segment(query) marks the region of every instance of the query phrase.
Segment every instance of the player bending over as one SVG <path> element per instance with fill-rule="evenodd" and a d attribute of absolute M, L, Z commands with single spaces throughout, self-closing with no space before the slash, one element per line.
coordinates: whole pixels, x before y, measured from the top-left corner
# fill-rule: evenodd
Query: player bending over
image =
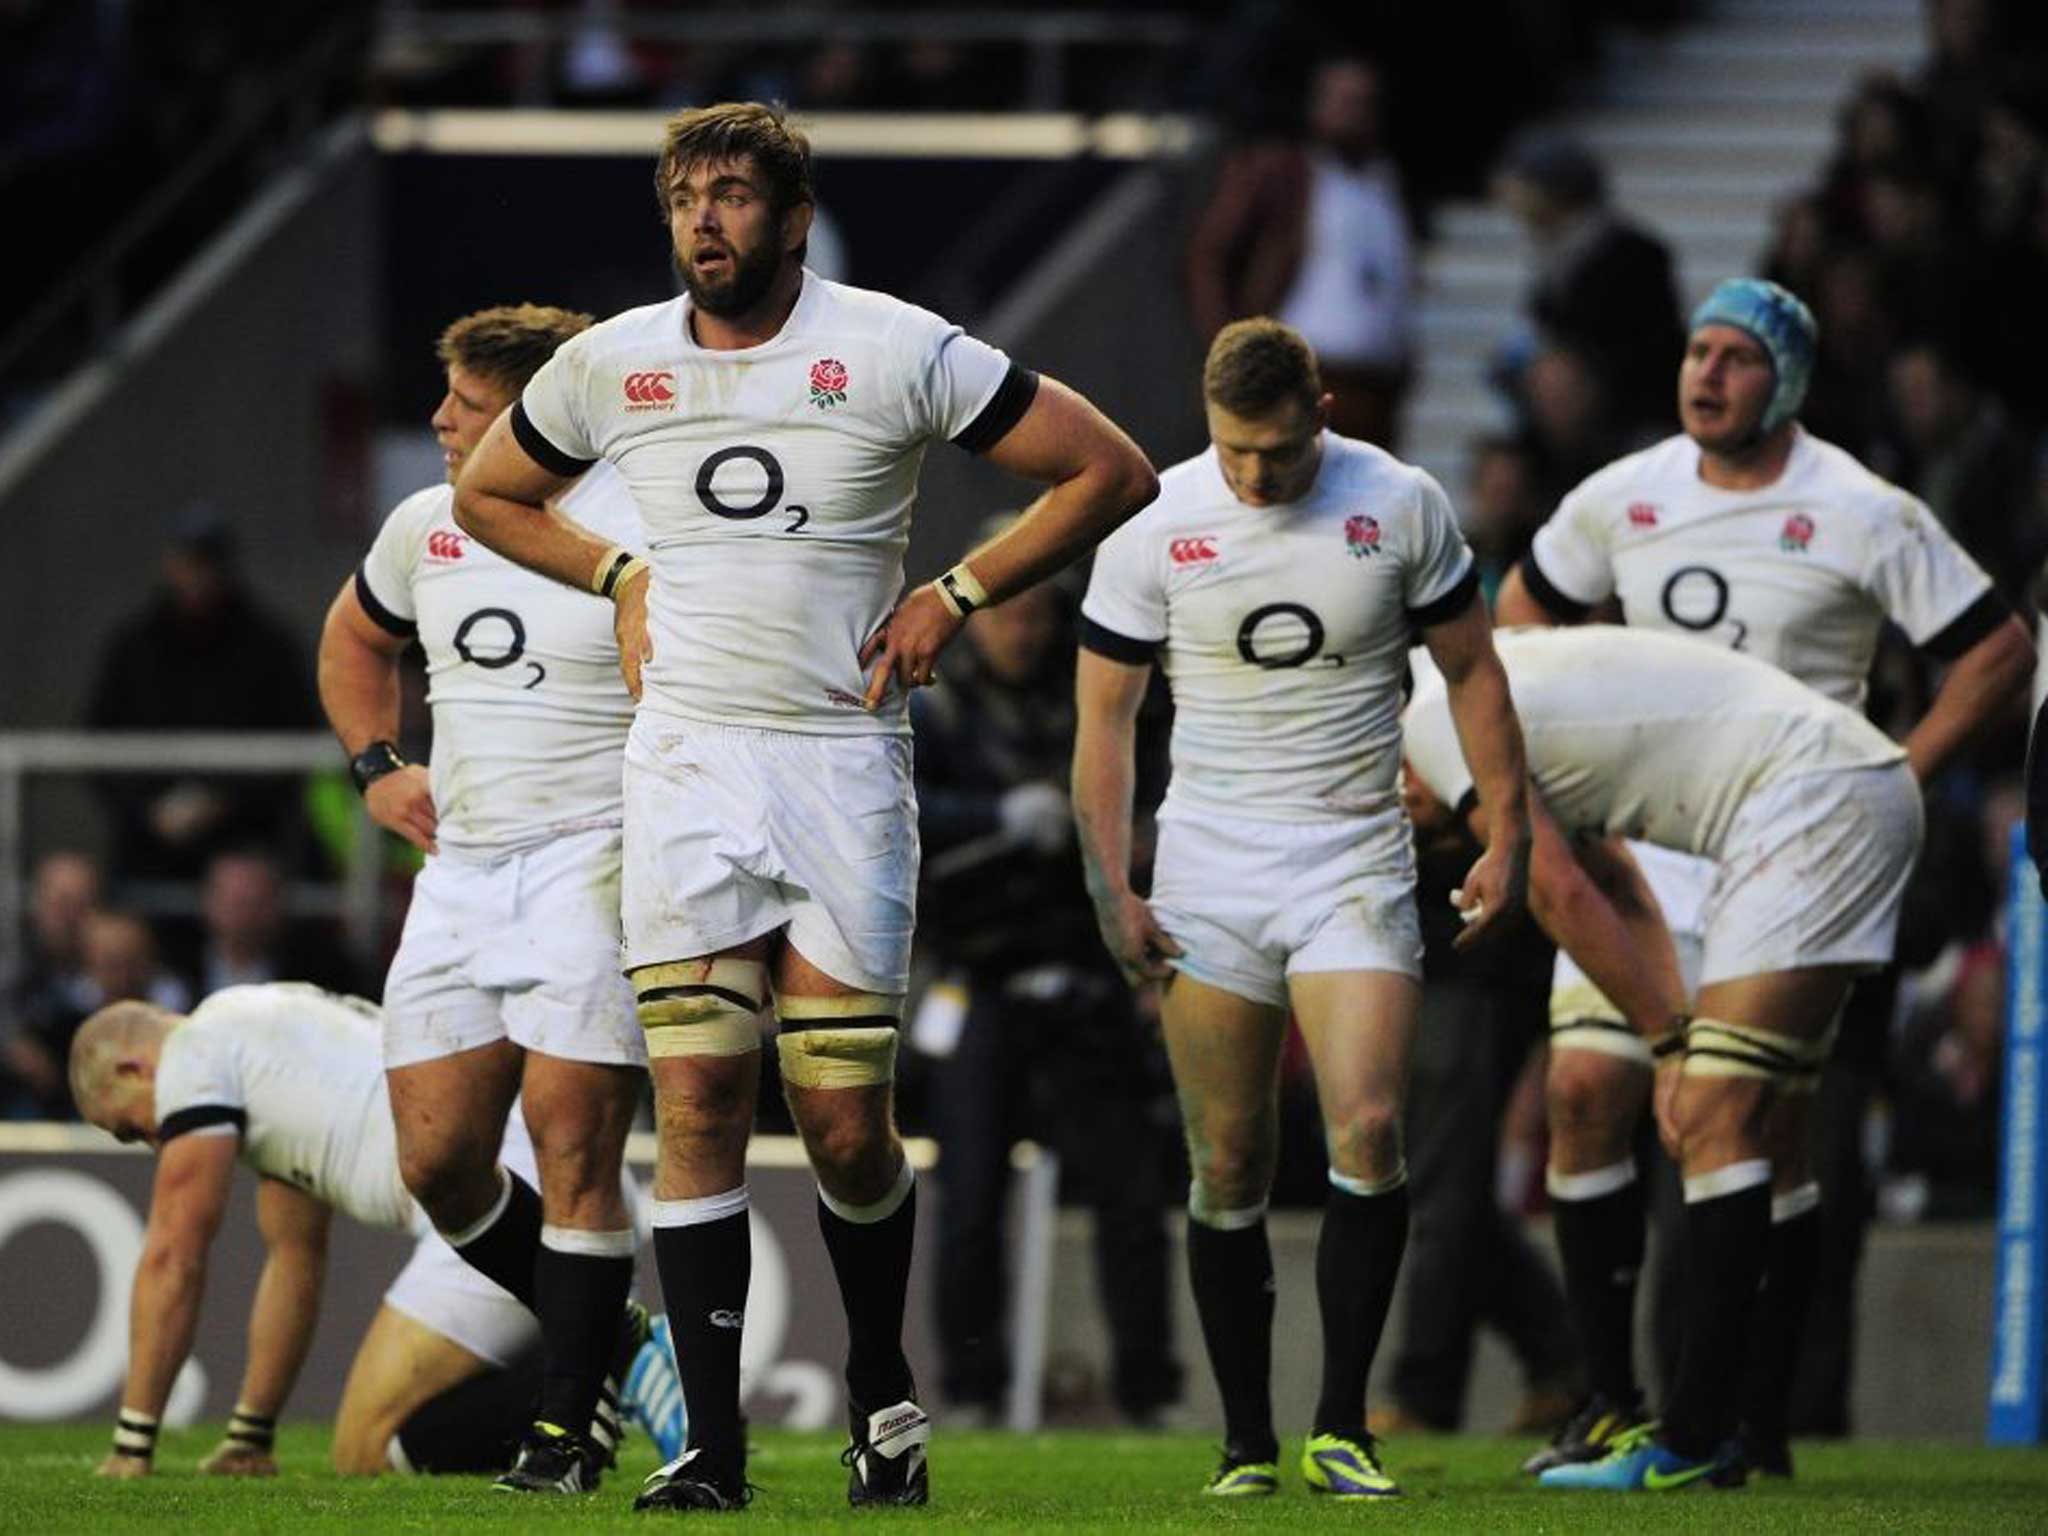
<path fill-rule="evenodd" d="M 293 982 L 224 989 L 185 1017 L 142 1002 L 115 1003 L 88 1018 L 73 1041 L 69 1078 L 83 1117 L 125 1143 L 147 1142 L 159 1150 L 148 1228 L 131 1300 L 131 1358 L 112 1450 L 99 1474 L 130 1478 L 150 1472 L 160 1415 L 192 1342 L 204 1287 L 208 1247 L 224 1215 L 237 1159 L 260 1175 L 256 1212 L 267 1255 L 250 1318 L 250 1357 L 228 1434 L 200 1470 L 223 1475 L 271 1475 L 274 1426 L 305 1357 L 317 1319 L 331 1213 L 419 1235 L 413 1256 L 391 1284 L 351 1366 L 334 1430 L 333 1465 L 343 1474 L 370 1475 L 385 1469 L 443 1472 L 495 1471 L 529 1424 L 541 1385 L 537 1325 L 532 1313 L 465 1263 L 433 1230 L 400 1179 L 395 1133 L 381 1069 L 379 1012 L 373 1004 Z M 628 1372 L 624 1405 L 668 1455 L 682 1440 L 682 1408 L 665 1330 L 658 1325 Z M 534 1157 L 520 1116 L 509 1119 L 502 1155 L 508 1166 L 532 1178 Z M 601 1401 L 591 1435 L 615 1447 L 621 1430 L 618 1410 Z"/>

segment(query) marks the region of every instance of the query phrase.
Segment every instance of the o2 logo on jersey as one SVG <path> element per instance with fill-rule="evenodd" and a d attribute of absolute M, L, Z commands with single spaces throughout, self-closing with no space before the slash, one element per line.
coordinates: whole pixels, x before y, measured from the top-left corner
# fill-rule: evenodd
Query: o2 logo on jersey
<path fill-rule="evenodd" d="M 1781 550 L 1793 553 L 1806 553 L 1817 528 L 1812 519 L 1804 514 L 1795 513 L 1787 518 L 1780 533 L 1779 542 Z"/>
<path fill-rule="evenodd" d="M 1301 667 L 1320 655 L 1326 634 L 1324 623 L 1313 610 L 1299 603 L 1271 603 L 1255 609 L 1244 617 L 1235 639 L 1240 658 L 1267 671 Z M 1333 655 L 1322 658 L 1325 665 L 1342 665 L 1344 657 Z"/>
<path fill-rule="evenodd" d="M 1726 619 L 1736 631 L 1730 648 L 1741 650 L 1746 640 L 1747 626 L 1742 620 L 1728 618 L 1730 588 L 1726 578 L 1713 568 L 1695 565 L 1678 568 L 1667 578 L 1661 593 L 1661 609 L 1666 618 L 1676 627 L 1697 633 L 1713 630 Z"/>
<path fill-rule="evenodd" d="M 625 407 L 628 411 L 673 410 L 675 397 L 675 373 L 671 370 L 645 370 L 626 374 L 623 380 Z"/>
<path fill-rule="evenodd" d="M 803 528 L 811 516 L 806 506 L 793 503 L 783 506 L 781 502 L 786 482 L 782 467 L 772 452 L 756 445 L 737 445 L 713 451 L 701 464 L 695 480 L 695 493 L 701 505 L 716 517 L 737 521 L 758 519 L 780 508 L 793 519 L 782 531 L 793 533 Z"/>
<path fill-rule="evenodd" d="M 1213 535 L 1171 539 L 1169 546 L 1169 558 L 1173 564 L 1179 566 L 1210 562 L 1218 559 L 1218 552 Z"/>
<path fill-rule="evenodd" d="M 809 402 L 823 411 L 846 402 L 849 374 L 845 365 L 839 359 L 827 357 L 817 360 L 811 367 L 809 377 Z"/>
<path fill-rule="evenodd" d="M 526 633 L 521 617 L 511 610 L 502 608 L 484 608 L 469 614 L 457 629 L 452 644 L 463 661 L 489 671 L 496 671 L 511 667 L 523 659 L 526 645 Z M 529 690 L 537 686 L 546 676 L 545 666 L 537 660 L 527 660 L 525 664 L 534 674 L 521 687 Z"/>
<path fill-rule="evenodd" d="M 1355 558 L 1365 558 L 1378 553 L 1381 541 L 1381 530 L 1377 520 L 1369 516 L 1361 514 L 1347 517 L 1344 530 L 1347 550 Z"/>

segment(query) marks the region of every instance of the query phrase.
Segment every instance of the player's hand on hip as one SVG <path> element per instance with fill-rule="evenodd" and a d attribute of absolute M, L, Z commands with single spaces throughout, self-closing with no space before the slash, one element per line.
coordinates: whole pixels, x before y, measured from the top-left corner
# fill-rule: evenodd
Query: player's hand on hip
<path fill-rule="evenodd" d="M 1529 844 L 1526 838 L 1512 844 L 1490 846 L 1472 866 L 1460 888 L 1452 893 L 1451 900 L 1465 924 L 1454 941 L 1454 948 L 1462 950 L 1476 944 L 1493 932 L 1506 931 L 1526 904 L 1528 873 Z"/>
<path fill-rule="evenodd" d="M 882 706 L 892 677 L 906 690 L 932 684 L 937 656 L 965 622 L 954 616 L 929 583 L 910 592 L 862 647 L 858 659 L 864 669 L 872 668 L 864 701 L 870 711 Z"/>
<path fill-rule="evenodd" d="M 376 824 L 402 837 L 425 853 L 436 853 L 437 815 L 432 796 L 429 769 L 423 764 L 407 764 L 372 781 L 364 793 L 365 806 Z"/>
<path fill-rule="evenodd" d="M 622 675 L 632 697 L 637 701 L 642 697 L 642 674 L 645 663 L 653 658 L 653 648 L 647 621 L 647 599 L 651 581 L 651 572 L 636 571 L 626 577 L 615 594 L 614 632 L 618 647 Z"/>
<path fill-rule="evenodd" d="M 1173 973 L 1168 959 L 1181 956 L 1182 950 L 1175 940 L 1162 928 L 1146 902 L 1134 893 L 1128 893 L 1098 908 L 1098 920 L 1104 940 L 1120 970 L 1134 987 L 1164 980 Z"/>
<path fill-rule="evenodd" d="M 152 1460 L 148 1457 L 128 1455 L 117 1451 L 109 1454 L 95 1469 L 95 1476 L 118 1479 L 133 1479 L 149 1476 L 152 1471 Z"/>
<path fill-rule="evenodd" d="M 234 1477 L 270 1477 L 278 1475 L 278 1468 L 271 1452 L 262 1448 L 224 1440 L 214 1451 L 199 1464 L 199 1471 L 204 1475 Z"/>

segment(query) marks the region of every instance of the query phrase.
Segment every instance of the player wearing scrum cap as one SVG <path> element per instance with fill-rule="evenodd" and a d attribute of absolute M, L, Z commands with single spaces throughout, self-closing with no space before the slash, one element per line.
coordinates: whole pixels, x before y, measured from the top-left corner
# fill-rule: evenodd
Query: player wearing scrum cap
<path fill-rule="evenodd" d="M 1830 1048 L 1837 1012 L 1855 977 L 1890 961 L 1903 892 L 1920 845 L 1922 805 L 1906 752 L 1853 709 L 1827 699 L 1764 662 L 1677 636 L 1599 628 L 1502 631 L 1496 640 L 1526 736 L 1529 770 L 1539 796 L 1530 889 L 1531 912 L 1611 1000 L 1656 1066 L 1657 1121 L 1684 1174 L 1687 1272 L 1679 1369 L 1654 1438 L 1645 1424 L 1615 1438 L 1602 1459 L 1555 1465 L 1539 1474 L 1545 1487 L 1657 1490 L 1739 1475 L 1738 1421 L 1745 1355 L 1760 1346 L 1752 1321 L 1771 1225 L 1775 1151 L 1766 1127 L 1774 1101 L 1809 1094 Z M 1411 814 L 1425 831 L 1467 811 L 1483 840 L 1485 791 L 1463 762 L 1443 681 L 1424 675 L 1403 718 Z M 1698 992 L 1688 1016 L 1676 955 L 1656 906 L 1616 842 L 1622 836 L 1714 862 L 1702 913 Z M 1558 1135 L 1574 1106 L 1552 1099 L 1552 1136 Z"/>
<path fill-rule="evenodd" d="M 413 494 L 395 509 L 329 611 L 318 654 L 321 698 L 373 818 L 428 852 L 385 989 L 384 1055 L 405 1183 L 456 1252 L 540 1316 L 546 1379 L 534 1425 L 498 1486 L 510 1491 L 587 1491 L 608 1457 L 582 1433 L 638 1343 L 618 1322 L 628 1307 L 635 1241 L 621 1192 L 621 1162 L 646 1057 L 629 990 L 619 973 L 620 764 L 633 702 L 619 674 L 612 605 L 598 594 L 569 592 L 506 561 L 455 526 L 452 482 L 489 426 L 557 347 L 589 325 L 589 316 L 526 304 L 480 311 L 452 323 L 438 345 L 449 388 L 433 419 L 449 481 Z M 638 538 L 638 512 L 620 479 L 604 465 L 559 490 L 559 507 L 618 540 Z M 400 759 L 398 657 L 416 639 L 425 652 L 433 730 L 432 770 Z M 516 1097 L 532 1132 L 540 1187 L 500 1165 L 497 1150 Z"/>
<path fill-rule="evenodd" d="M 1913 772 L 1923 783 L 2023 690 L 2032 664 L 2032 645 L 1987 576 L 1921 503 L 1798 424 L 1816 347 L 1814 320 L 1797 297 L 1769 282 L 1741 277 L 1722 282 L 1694 313 L 1677 380 L 1681 433 L 1602 469 L 1567 495 L 1501 590 L 1496 616 L 1503 625 L 1575 623 L 1616 602 L 1630 627 L 1677 631 L 1763 659 L 1842 704 L 1860 707 L 1881 630 L 1888 620 L 1949 673 L 1904 747 Z M 1645 1418 L 1632 1361 L 1636 1283 L 1644 1252 L 1644 1195 L 1636 1180 L 1633 1140 L 1650 1079 L 1649 1064 L 1612 1005 L 1562 953 L 1553 992 L 1549 1098 L 1568 1107 L 1556 1120 L 1547 1178 L 1573 1315 L 1587 1350 L 1592 1396 L 1528 1470 L 1602 1455 L 1610 1439 Z M 1763 1336 L 1744 1409 L 1749 1450 L 1763 1469 L 1788 1472 L 1784 1405 L 1819 1262 L 1819 1193 L 1808 1151 L 1810 1096 L 1783 1100 Z M 1680 944 L 1681 961 L 1697 961 L 1697 919 L 1711 870 L 1654 847 L 1640 861 Z"/>
<path fill-rule="evenodd" d="M 294 982 L 221 989 L 186 1017 L 141 1001 L 110 1004 L 83 1023 L 70 1049 L 70 1081 L 83 1118 L 125 1142 L 146 1142 L 158 1153 L 148 1230 L 133 1282 L 130 1359 L 113 1449 L 98 1471 L 114 1478 L 146 1475 L 152 1468 L 158 1421 L 191 1343 L 204 1289 L 208 1246 L 224 1215 L 238 1160 L 260 1176 L 255 1211 L 267 1254 L 249 1322 L 250 1355 L 228 1434 L 200 1470 L 234 1476 L 272 1475 L 274 1426 L 305 1357 L 318 1316 L 332 1214 L 419 1237 L 412 1258 L 393 1281 L 355 1356 L 334 1426 L 333 1462 L 346 1475 L 387 1469 L 447 1472 L 492 1470 L 529 1423 L 540 1384 L 539 1332 L 531 1310 L 463 1262 L 433 1228 L 400 1179 L 397 1139 L 381 1069 L 379 1012 L 374 1004 Z M 650 1337 L 634 1362 L 626 1402 L 659 1442 L 681 1438 L 666 1340 Z M 507 1165 L 531 1179 L 535 1160 L 522 1120 L 505 1126 L 502 1156 Z M 619 1438 L 618 1409 L 606 1404 L 591 1432 L 610 1444 Z"/>
<path fill-rule="evenodd" d="M 915 1225 L 914 1181 L 892 1121 L 895 1033 L 907 984 L 918 852 L 905 689 L 930 683 L 936 659 L 974 608 L 1021 590 L 1070 562 L 1152 497 L 1156 477 L 1135 444 L 1083 399 L 928 312 L 886 295 L 825 281 L 802 266 L 813 210 L 808 142 L 775 110 L 749 102 L 682 111 L 667 124 L 655 186 L 686 294 L 611 317 L 565 345 L 485 438 L 457 486 L 457 518 L 484 543 L 558 581 L 615 595 L 624 661 L 641 701 L 626 750 L 625 958 L 647 1035 L 660 1141 L 655 1246 L 691 1409 L 691 1450 L 648 1482 L 637 1508 L 728 1509 L 746 1504 L 738 1368 L 751 1258 L 745 1164 L 760 1065 L 755 1013 L 773 994 L 782 1082 L 820 1183 L 819 1219 L 849 1322 L 850 1502 L 924 1504 L 929 1430 L 900 1341 Z M 923 453 L 948 442 L 1049 487 L 1013 527 L 933 582 L 904 593 L 902 564 Z M 646 517 L 648 559 L 547 500 L 601 458 L 615 463 Z"/>
<path fill-rule="evenodd" d="M 1300 1467 L 1309 1489 L 1362 1500 L 1399 1494 L 1364 1426 L 1366 1384 L 1407 1239 L 1408 1205 L 1399 1121 L 1420 997 L 1421 947 L 1411 833 L 1396 796 L 1401 678 L 1411 628 L 1419 628 L 1449 682 L 1459 735 L 1485 784 L 1495 840 L 1460 892 L 1473 940 L 1519 907 L 1527 831 L 1521 746 L 1472 562 L 1445 495 L 1429 476 L 1377 448 L 1329 433 L 1315 355 L 1297 332 L 1269 319 L 1228 325 L 1211 346 L 1202 380 L 1212 448 L 1164 474 L 1160 502 L 1103 542 L 1084 604 L 1072 797 L 1100 928 L 1130 979 L 1163 983 L 1162 1016 L 1193 1167 L 1186 1240 L 1190 1277 L 1226 1417 L 1223 1461 L 1207 1489 L 1217 1496 L 1267 1496 L 1278 1490 L 1278 1449 L 1268 1388 L 1275 1293 L 1264 1215 L 1277 1152 L 1276 1074 L 1291 1007 L 1314 1065 L 1331 1167 L 1316 1270 L 1324 1343 L 1321 1392 Z M 1171 685 L 1176 712 L 1150 899 L 1130 884 L 1134 721 L 1156 659 Z"/>

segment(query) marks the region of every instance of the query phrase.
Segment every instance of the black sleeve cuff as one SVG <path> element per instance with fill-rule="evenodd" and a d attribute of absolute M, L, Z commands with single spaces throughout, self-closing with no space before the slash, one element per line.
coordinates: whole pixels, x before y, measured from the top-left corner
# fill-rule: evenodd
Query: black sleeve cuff
<path fill-rule="evenodd" d="M 1545 576 L 1532 553 L 1524 556 L 1519 565 L 1528 592 L 1555 621 L 1565 624 L 1576 623 L 1584 619 L 1591 611 L 1591 605 L 1578 602 L 1562 592 Z"/>
<path fill-rule="evenodd" d="M 1419 608 L 1408 610 L 1407 616 L 1411 624 L 1418 628 L 1425 628 L 1457 618 L 1468 608 L 1479 590 L 1479 578 L 1476 563 L 1470 564 L 1464 576 L 1446 593 Z"/>
<path fill-rule="evenodd" d="M 1960 615 L 1922 645 L 1920 649 L 1935 659 L 1944 662 L 1953 662 L 2002 625 L 2012 613 L 2011 605 L 1994 589 L 1988 589 Z"/>
<path fill-rule="evenodd" d="M 379 627 L 400 638 L 411 639 L 417 635 L 417 624 L 395 614 L 378 599 L 369 585 L 364 567 L 358 566 L 354 579 L 355 593 L 362 608 Z"/>
<path fill-rule="evenodd" d="M 1116 632 L 1082 615 L 1079 628 L 1079 643 L 1082 648 L 1118 662 L 1131 665 L 1150 664 L 1154 659 L 1160 642 L 1135 639 Z"/>
<path fill-rule="evenodd" d="M 1476 784 L 1467 789 L 1461 797 L 1454 811 L 1455 822 L 1462 827 L 1479 804 L 1479 796 Z"/>
<path fill-rule="evenodd" d="M 246 1128 L 246 1114 L 242 1109 L 224 1105 L 203 1105 L 189 1107 L 175 1112 L 161 1120 L 158 1130 L 159 1146 L 179 1136 L 214 1125 L 227 1124 L 234 1127 L 238 1135 Z"/>
<path fill-rule="evenodd" d="M 1033 401 L 1039 385 L 1038 373 L 1012 362 L 1001 384 L 975 419 L 950 441 L 972 453 L 981 454 L 995 446 L 1018 424 Z"/>
<path fill-rule="evenodd" d="M 544 436 L 525 413 L 522 401 L 515 401 L 511 409 L 510 422 L 514 437 L 524 451 L 536 462 L 553 474 L 565 477 L 580 475 L 595 463 L 595 459 L 577 459 L 563 452 Z"/>

